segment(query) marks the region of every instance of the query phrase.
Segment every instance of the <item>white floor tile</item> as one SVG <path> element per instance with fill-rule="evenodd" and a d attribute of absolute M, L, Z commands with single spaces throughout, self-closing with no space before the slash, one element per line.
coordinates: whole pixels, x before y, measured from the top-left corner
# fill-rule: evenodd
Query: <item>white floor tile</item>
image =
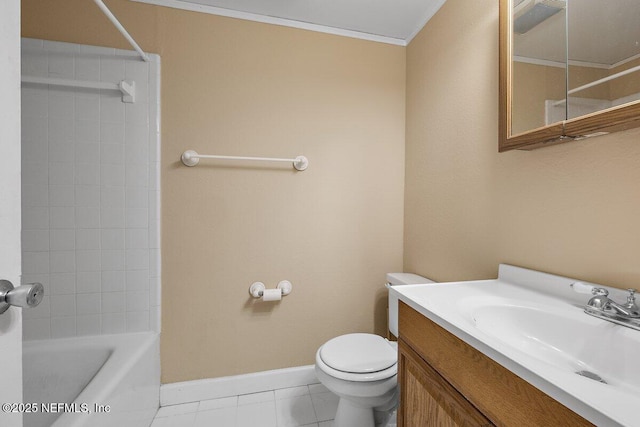
<path fill-rule="evenodd" d="M 268 402 L 273 402 L 275 399 L 274 391 L 266 391 L 268 392 L 255 393 L 243 395 L 238 396 L 238 406 L 248 405 L 257 403 Z"/>
<path fill-rule="evenodd" d="M 196 415 L 195 423 L 194 427 L 232 427 L 236 425 L 237 408 L 235 406 L 229 407 L 205 411 L 199 411 Z"/>
<path fill-rule="evenodd" d="M 196 413 L 179 414 L 157 419 L 161 420 L 165 419 L 164 420 L 164 424 L 161 425 L 161 427 L 194 427 L 196 417 Z"/>
<path fill-rule="evenodd" d="M 306 386 L 301 386 L 299 387 L 295 387 L 275 390 L 275 400 L 291 398 L 300 396 L 309 395 L 309 388 Z"/>
<path fill-rule="evenodd" d="M 191 413 L 198 411 L 199 402 L 193 402 L 191 403 L 181 404 L 177 405 L 173 405 L 161 407 L 156 414 L 156 418 L 168 417 L 170 416 Z"/>
<path fill-rule="evenodd" d="M 267 401 L 269 402 L 264 402 L 240 406 L 237 409 L 237 418 L 236 427 L 277 427 L 275 405 L 274 401 Z"/>
<path fill-rule="evenodd" d="M 315 414 L 311 398 L 308 394 L 304 396 L 299 396 L 287 399 L 276 400 L 276 410 L 278 427 L 297 427 L 316 422 L 318 421 Z"/>
<path fill-rule="evenodd" d="M 322 421 L 333 420 L 335 417 L 338 405 L 339 399 L 336 395 L 330 392 L 320 393 L 312 394 L 311 397 L 316 416 L 318 421 Z"/>
<path fill-rule="evenodd" d="M 229 397 L 209 400 L 201 401 L 197 411 L 206 411 L 223 408 L 236 407 L 238 403 L 238 396 Z"/>
<path fill-rule="evenodd" d="M 309 390 L 311 394 L 322 393 L 328 392 L 329 390 L 323 385 L 319 383 L 315 384 L 312 384 L 308 385 Z"/>
<path fill-rule="evenodd" d="M 333 427 L 334 423 L 333 424 L 333 420 L 329 420 L 331 421 L 327 421 L 321 422 L 317 425 L 320 427 Z"/>

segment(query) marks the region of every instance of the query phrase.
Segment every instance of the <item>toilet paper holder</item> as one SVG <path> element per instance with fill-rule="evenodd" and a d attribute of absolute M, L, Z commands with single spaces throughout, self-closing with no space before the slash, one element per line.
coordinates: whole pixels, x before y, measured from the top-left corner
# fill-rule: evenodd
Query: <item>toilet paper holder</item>
<path fill-rule="evenodd" d="M 263 282 L 254 282 L 249 289 L 249 293 L 255 298 L 261 298 L 265 295 L 266 287 Z M 286 280 L 282 280 L 284 281 L 280 281 L 276 287 L 276 289 L 280 291 L 281 296 L 285 296 L 291 293 L 292 289 L 292 283 Z"/>

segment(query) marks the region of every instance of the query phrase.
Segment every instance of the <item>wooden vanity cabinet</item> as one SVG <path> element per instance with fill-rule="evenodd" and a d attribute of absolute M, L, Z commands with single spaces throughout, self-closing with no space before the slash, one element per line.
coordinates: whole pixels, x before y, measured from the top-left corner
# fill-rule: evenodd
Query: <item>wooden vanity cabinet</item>
<path fill-rule="evenodd" d="M 591 423 L 430 320 L 401 301 L 399 305 L 399 362 L 398 379 L 400 387 L 400 403 L 398 411 L 398 427 L 494 426 L 534 426 L 547 427 L 594 426 Z"/>

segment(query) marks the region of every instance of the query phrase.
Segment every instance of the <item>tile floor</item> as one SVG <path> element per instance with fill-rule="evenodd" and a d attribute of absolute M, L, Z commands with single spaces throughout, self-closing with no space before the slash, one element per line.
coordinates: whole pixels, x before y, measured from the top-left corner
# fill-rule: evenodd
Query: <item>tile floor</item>
<path fill-rule="evenodd" d="M 151 427 L 312 427 L 332 427 L 338 403 L 338 397 L 331 393 L 322 384 L 310 384 L 312 385 L 275 390 L 264 392 L 169 406 L 160 408 Z"/>

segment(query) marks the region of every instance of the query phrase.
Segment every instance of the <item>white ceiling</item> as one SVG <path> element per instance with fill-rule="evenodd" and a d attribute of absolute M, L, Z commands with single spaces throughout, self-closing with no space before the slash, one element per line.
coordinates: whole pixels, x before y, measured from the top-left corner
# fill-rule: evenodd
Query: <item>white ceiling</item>
<path fill-rule="evenodd" d="M 446 0 L 233 0 L 134 0 L 153 4 L 251 20 L 295 27 L 401 45 L 406 45 L 423 27 L 426 23 L 438 10 Z"/>

